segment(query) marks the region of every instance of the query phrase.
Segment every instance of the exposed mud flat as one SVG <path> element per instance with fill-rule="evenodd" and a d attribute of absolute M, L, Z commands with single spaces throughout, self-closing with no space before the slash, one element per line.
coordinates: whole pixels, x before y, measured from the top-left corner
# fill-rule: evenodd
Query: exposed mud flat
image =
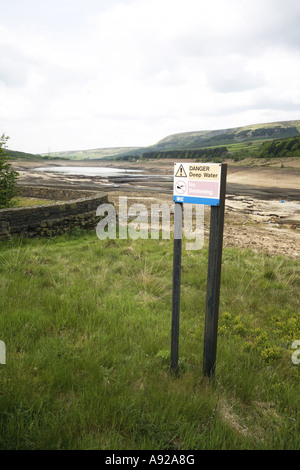
<path fill-rule="evenodd" d="M 300 258 L 300 168 L 260 167 L 235 166 L 229 164 L 228 169 L 225 215 L 224 246 L 234 246 L 250 248 L 257 252 L 263 251 L 272 255 L 282 254 L 289 257 Z M 174 161 L 144 162 L 128 162 L 62 161 L 54 162 L 43 162 L 43 166 L 104 166 L 112 168 L 120 168 L 142 170 L 143 174 L 112 177 L 69 175 L 36 172 L 34 169 L 41 165 L 36 162 L 14 162 L 13 166 L 20 174 L 20 184 L 48 186 L 67 188 L 103 190 L 107 192 L 110 200 L 117 205 L 119 196 L 124 195 L 129 197 L 128 204 L 135 202 L 142 202 L 147 205 L 154 203 L 166 202 L 172 205 L 173 169 Z M 209 207 L 205 207 L 205 230 L 207 235 L 209 228 Z"/>
<path fill-rule="evenodd" d="M 263 200 L 232 195 L 228 195 L 226 199 L 225 214 L 224 246 L 236 246 L 244 248 L 250 248 L 256 252 L 262 251 L 274 255 L 284 255 L 293 258 L 300 258 L 300 201 L 294 201 Z"/>
<path fill-rule="evenodd" d="M 296 259 L 300 258 L 300 202 L 296 201 L 292 201 L 283 203 L 275 200 L 262 201 L 246 197 L 227 194 L 226 198 L 225 209 L 224 247 L 234 246 L 242 248 L 251 248 L 255 253 L 263 252 L 272 255 L 284 255 L 288 257 Z M 127 196 L 127 201 L 128 207 L 136 203 L 141 203 L 146 206 L 149 214 L 152 206 L 156 204 L 168 203 L 170 206 L 173 204 L 170 195 L 163 194 L 151 193 L 147 196 L 140 196 L 134 193 L 112 191 L 109 194 L 109 200 L 114 203 L 117 210 L 120 196 Z M 208 240 L 209 235 L 210 207 L 205 206 L 204 218 L 205 224 L 204 228 L 205 234 L 205 239 Z"/>
<path fill-rule="evenodd" d="M 68 166 L 76 168 L 84 166 L 89 167 L 99 166 L 113 169 L 120 168 L 128 170 L 140 170 L 136 175 L 126 174 L 115 176 L 90 176 L 65 174 L 37 172 L 36 168 L 42 166 L 37 162 L 13 162 L 13 166 L 20 174 L 21 184 L 33 184 L 83 187 L 81 189 L 101 189 L 118 188 L 123 191 L 130 190 L 149 190 L 165 192 L 172 192 L 174 160 L 156 161 L 138 162 L 78 161 L 46 161 L 42 163 L 43 167 L 63 167 Z M 245 195 L 265 199 L 281 199 L 300 200 L 300 168 L 256 167 L 237 166 L 228 164 L 227 192 L 239 195 Z"/>

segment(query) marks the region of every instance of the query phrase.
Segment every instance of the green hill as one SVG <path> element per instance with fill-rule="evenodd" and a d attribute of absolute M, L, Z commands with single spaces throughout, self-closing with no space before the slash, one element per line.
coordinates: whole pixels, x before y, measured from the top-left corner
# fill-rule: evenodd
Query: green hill
<path fill-rule="evenodd" d="M 30 160 L 41 160 L 42 158 L 42 156 L 37 154 L 33 154 L 24 152 L 6 149 L 5 150 L 5 154 L 9 156 L 10 159 L 17 160 L 21 159 Z"/>
<path fill-rule="evenodd" d="M 151 146 L 145 147 L 118 147 L 91 149 L 89 150 L 65 151 L 39 155 L 34 155 L 26 153 L 7 150 L 6 152 L 14 159 L 25 159 L 29 160 L 46 159 L 52 160 L 56 159 L 75 160 L 125 160 L 142 157 L 147 158 L 175 158 L 184 156 L 186 158 L 201 158 L 207 154 L 203 149 L 218 148 L 219 150 L 218 158 L 228 152 L 237 158 L 244 157 L 250 150 L 252 154 L 259 152 L 262 148 L 262 144 L 280 139 L 290 139 L 300 136 L 300 120 L 269 123 L 248 125 L 248 126 L 216 130 L 196 131 L 174 134 L 168 136 Z M 267 151 L 273 151 L 275 147 L 273 147 Z M 291 149 L 295 143 L 290 145 Z"/>
<path fill-rule="evenodd" d="M 212 151 L 216 150 L 217 152 L 214 159 L 234 158 L 235 160 L 239 160 L 249 156 L 262 156 L 260 152 L 263 144 L 270 142 L 297 138 L 300 137 L 300 121 L 287 121 L 282 122 L 263 124 L 258 124 L 235 128 L 209 131 L 199 131 L 175 134 L 166 137 L 153 146 L 142 148 L 130 153 L 117 155 L 115 158 L 119 160 L 128 160 L 142 157 L 146 159 L 153 158 L 184 158 L 203 159 L 212 157 Z M 295 147 L 294 143 L 288 146 L 284 143 L 281 148 L 281 157 L 284 153 L 284 148 L 290 151 L 290 147 Z"/>
<path fill-rule="evenodd" d="M 169 155 L 171 159 L 174 151 L 188 151 L 189 155 L 192 150 L 204 153 L 199 150 L 206 148 L 226 147 L 228 152 L 233 153 L 249 150 L 253 151 L 257 151 L 264 142 L 268 142 L 277 139 L 285 139 L 293 137 L 300 136 L 300 120 L 298 121 L 290 121 L 262 124 L 257 124 L 234 128 L 226 129 L 202 131 L 197 131 L 175 134 L 168 136 L 151 146 L 137 149 L 131 152 L 123 153 L 114 157 L 118 159 L 126 159 L 143 156 L 148 159 L 150 154 L 158 153 L 161 158 L 165 158 Z"/>
<path fill-rule="evenodd" d="M 288 121 L 265 124 L 259 124 L 229 129 L 208 131 L 190 132 L 171 135 L 158 142 L 152 149 L 162 150 L 185 149 L 191 149 L 207 147 L 213 147 L 222 145 L 231 146 L 236 144 L 253 143 L 260 143 L 267 140 L 280 139 L 292 137 L 300 135 L 300 121 Z"/>
<path fill-rule="evenodd" d="M 59 159 L 82 160 L 97 160 L 109 158 L 113 158 L 116 155 L 133 152 L 139 149 L 138 147 L 111 147 L 109 148 L 102 148 L 85 150 L 65 151 L 57 152 L 46 154 L 41 154 L 45 158 L 52 159 L 54 158 Z"/>

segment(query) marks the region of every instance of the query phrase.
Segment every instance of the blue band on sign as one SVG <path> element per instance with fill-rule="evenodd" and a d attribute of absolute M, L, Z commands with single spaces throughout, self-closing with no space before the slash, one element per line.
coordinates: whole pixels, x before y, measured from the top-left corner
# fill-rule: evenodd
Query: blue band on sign
<path fill-rule="evenodd" d="M 219 199 L 211 198 L 203 198 L 195 197 L 181 196 L 173 195 L 173 199 L 175 202 L 184 203 L 200 204 L 214 206 L 218 206 L 220 202 L 220 200 Z"/>

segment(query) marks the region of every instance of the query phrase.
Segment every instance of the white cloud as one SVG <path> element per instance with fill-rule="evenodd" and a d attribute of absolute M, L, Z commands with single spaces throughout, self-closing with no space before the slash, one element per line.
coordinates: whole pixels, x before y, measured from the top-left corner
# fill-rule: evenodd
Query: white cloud
<path fill-rule="evenodd" d="M 73 0 L 54 0 L 45 6 L 35 0 L 12 0 L 3 8 L 4 12 L 0 21 L 0 130 L 10 135 L 10 146 L 20 150 L 37 152 L 122 145 L 149 145 L 171 133 L 241 125 L 285 119 L 298 119 L 300 110 L 299 82 L 300 76 L 300 38 L 299 29 L 300 9 L 298 1 L 286 0 L 283 6 L 278 0 L 213 0 L 209 2 L 198 0 L 121 0 L 117 1 Z"/>

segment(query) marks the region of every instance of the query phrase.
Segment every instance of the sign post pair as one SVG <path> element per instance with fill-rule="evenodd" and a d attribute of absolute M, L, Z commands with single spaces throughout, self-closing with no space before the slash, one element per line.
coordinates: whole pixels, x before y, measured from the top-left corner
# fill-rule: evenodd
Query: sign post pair
<path fill-rule="evenodd" d="M 173 198 L 175 202 L 174 227 L 173 287 L 171 341 L 171 371 L 178 372 L 178 364 L 179 325 L 180 303 L 181 254 L 182 242 L 182 221 L 183 203 L 203 204 L 211 206 L 208 266 L 205 320 L 203 366 L 203 374 L 210 377 L 214 376 L 216 361 L 219 304 L 222 254 L 224 218 L 227 164 L 205 163 L 174 163 L 174 175 Z"/>

